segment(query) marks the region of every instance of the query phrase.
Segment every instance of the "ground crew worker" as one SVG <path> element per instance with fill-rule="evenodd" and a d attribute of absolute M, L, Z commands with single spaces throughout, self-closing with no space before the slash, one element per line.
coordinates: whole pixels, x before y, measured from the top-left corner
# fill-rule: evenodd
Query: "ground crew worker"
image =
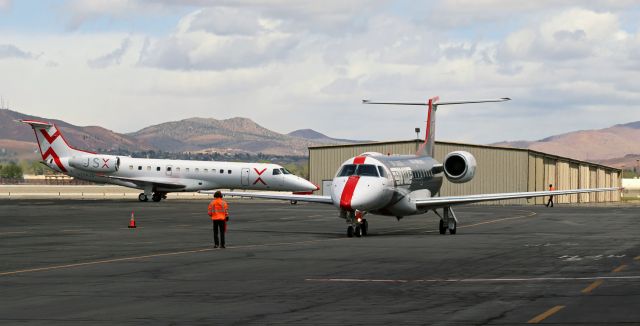
<path fill-rule="evenodd" d="M 552 207 L 554 206 L 553 199 L 553 195 L 552 195 L 548 197 L 550 198 L 549 199 L 546 205 L 546 207 Z M 552 184 L 549 184 L 549 191 L 554 191 L 555 189 Z"/>
<path fill-rule="evenodd" d="M 214 248 L 225 248 L 225 241 L 226 221 L 228 221 L 228 206 L 227 202 L 222 199 L 222 194 L 219 190 L 214 193 L 214 200 L 209 203 L 208 208 L 208 214 L 211 218 L 213 225 L 213 230 Z M 218 237 L 218 233 L 220 233 L 220 242 Z"/>

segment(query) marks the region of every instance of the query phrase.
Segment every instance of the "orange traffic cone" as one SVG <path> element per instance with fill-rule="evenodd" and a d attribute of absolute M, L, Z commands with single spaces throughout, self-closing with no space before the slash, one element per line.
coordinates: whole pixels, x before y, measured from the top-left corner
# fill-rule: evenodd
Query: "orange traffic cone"
<path fill-rule="evenodd" d="M 129 223 L 128 228 L 136 228 L 136 225 L 134 217 L 134 213 L 132 210 L 131 217 Z"/>

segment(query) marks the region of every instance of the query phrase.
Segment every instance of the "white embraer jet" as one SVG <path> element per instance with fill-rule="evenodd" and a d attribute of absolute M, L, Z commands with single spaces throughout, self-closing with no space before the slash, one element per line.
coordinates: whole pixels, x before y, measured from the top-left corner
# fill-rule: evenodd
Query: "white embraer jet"
<path fill-rule="evenodd" d="M 166 193 L 218 189 L 239 189 L 302 192 L 312 192 L 319 188 L 312 183 L 292 174 L 280 165 L 263 163 L 254 163 L 153 159 L 135 158 L 94 153 L 73 148 L 66 141 L 60 131 L 54 124 L 31 120 L 20 120 L 33 128 L 42 158 L 44 164 L 53 170 L 83 180 L 99 183 L 107 183 L 144 190 L 137 199 L 148 202 L 149 196 L 155 203 L 166 197 Z"/>
<path fill-rule="evenodd" d="M 621 188 L 603 188 L 490 194 L 438 197 L 445 176 L 452 183 L 462 183 L 470 181 L 475 175 L 476 161 L 472 154 L 464 151 L 455 151 L 447 154 L 442 164 L 434 159 L 435 114 L 438 106 L 477 103 L 500 102 L 511 100 L 507 98 L 491 100 L 452 102 L 443 102 L 436 104 L 438 97 L 429 99 L 428 103 L 389 103 L 362 101 L 367 104 L 413 105 L 428 106 L 428 111 L 425 140 L 416 155 L 396 155 L 390 156 L 379 153 L 366 153 L 343 162 L 332 181 L 331 196 L 268 194 L 229 192 L 225 194 L 237 196 L 333 204 L 340 212 L 340 217 L 345 219 L 348 225 L 347 232 L 348 237 L 366 235 L 368 230 L 368 223 L 364 216 L 368 213 L 379 215 L 394 216 L 399 219 L 405 216 L 421 214 L 432 211 L 440 217 L 439 230 L 442 235 L 448 230 L 450 234 L 456 234 L 457 220 L 451 206 L 478 202 L 595 192 L 615 191 Z M 442 215 L 435 209 L 443 209 Z"/>

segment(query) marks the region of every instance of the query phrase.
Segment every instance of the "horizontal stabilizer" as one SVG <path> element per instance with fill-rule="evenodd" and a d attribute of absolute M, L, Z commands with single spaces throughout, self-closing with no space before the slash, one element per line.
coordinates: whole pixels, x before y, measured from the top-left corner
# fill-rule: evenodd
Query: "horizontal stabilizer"
<path fill-rule="evenodd" d="M 433 105 L 441 106 L 442 105 L 447 105 L 468 104 L 487 103 L 498 102 L 502 102 L 512 100 L 505 96 L 504 98 L 484 100 L 462 101 L 447 102 L 443 102 L 433 103 Z M 404 105 L 423 106 L 427 106 L 430 104 L 427 102 L 376 102 L 368 100 L 362 100 L 362 104 L 372 104 L 395 105 Z"/>
<path fill-rule="evenodd" d="M 51 123 L 34 120 L 30 120 L 20 119 L 21 120 L 16 120 L 16 121 L 27 124 L 35 128 L 38 127 L 43 128 L 47 128 L 52 126 L 52 124 Z"/>

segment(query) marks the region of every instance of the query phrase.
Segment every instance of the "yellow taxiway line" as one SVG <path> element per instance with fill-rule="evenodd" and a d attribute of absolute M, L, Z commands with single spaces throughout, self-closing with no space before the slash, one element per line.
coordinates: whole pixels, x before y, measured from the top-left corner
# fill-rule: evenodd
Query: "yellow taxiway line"
<path fill-rule="evenodd" d="M 558 305 L 533 318 L 526 323 L 531 324 L 537 324 L 565 308 L 566 307 L 562 305 Z"/>

